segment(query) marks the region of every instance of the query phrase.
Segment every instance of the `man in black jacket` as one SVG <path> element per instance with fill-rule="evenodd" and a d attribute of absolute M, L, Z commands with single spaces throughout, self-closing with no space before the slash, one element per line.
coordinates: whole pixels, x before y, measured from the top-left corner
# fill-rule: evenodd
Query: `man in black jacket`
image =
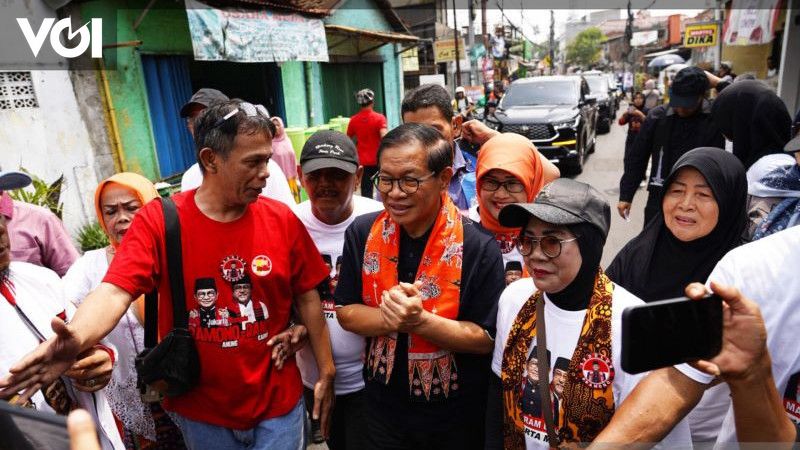
<path fill-rule="evenodd" d="M 618 210 L 623 219 L 628 217 L 634 195 L 646 172 L 648 156 L 651 160 L 650 177 L 648 183 L 648 200 L 645 209 L 645 225 L 656 215 L 660 207 L 664 179 L 680 156 L 692 149 L 705 146 L 724 148 L 724 138 L 719 130 L 712 124 L 710 102 L 703 97 L 710 86 L 705 71 L 696 67 L 687 67 L 677 73 L 670 88 L 670 105 L 663 105 L 653 108 L 648 114 L 634 143 L 624 157 L 624 172 L 620 182 L 620 192 Z"/>

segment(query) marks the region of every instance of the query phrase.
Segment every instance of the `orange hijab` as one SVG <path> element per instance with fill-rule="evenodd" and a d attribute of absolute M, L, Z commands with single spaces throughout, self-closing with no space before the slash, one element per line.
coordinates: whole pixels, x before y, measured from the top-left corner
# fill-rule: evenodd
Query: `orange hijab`
<path fill-rule="evenodd" d="M 478 193 L 481 189 L 483 178 L 490 170 L 497 169 L 510 173 L 524 185 L 528 203 L 532 201 L 544 185 L 559 177 L 560 173 L 556 167 L 543 159 L 531 141 L 520 135 L 512 133 L 503 133 L 488 140 L 481 148 L 478 154 L 476 176 Z M 497 218 L 491 216 L 481 202 L 480 193 L 477 197 L 479 204 L 479 212 L 482 226 L 495 234 L 516 234 L 518 229 L 503 227 Z"/>
<path fill-rule="evenodd" d="M 138 174 L 129 172 L 123 172 L 114 175 L 99 183 L 95 192 L 95 208 L 99 223 L 108 237 L 112 247 L 117 248 L 120 244 L 112 236 L 109 232 L 104 221 L 100 202 L 102 193 L 106 186 L 112 183 L 123 186 L 133 191 L 143 205 L 160 196 L 159 195 L 154 185 L 146 178 Z"/>
<path fill-rule="evenodd" d="M 122 172 L 114 175 L 99 183 L 95 193 L 95 208 L 99 223 L 106 234 L 112 247 L 116 249 L 121 243 L 116 241 L 109 232 L 103 218 L 101 203 L 101 195 L 106 186 L 113 183 L 123 186 L 133 191 L 143 205 L 160 196 L 159 195 L 154 185 L 146 178 L 138 174 L 129 172 Z M 144 324 L 144 296 L 137 299 L 134 303 L 134 311 L 141 324 Z"/>

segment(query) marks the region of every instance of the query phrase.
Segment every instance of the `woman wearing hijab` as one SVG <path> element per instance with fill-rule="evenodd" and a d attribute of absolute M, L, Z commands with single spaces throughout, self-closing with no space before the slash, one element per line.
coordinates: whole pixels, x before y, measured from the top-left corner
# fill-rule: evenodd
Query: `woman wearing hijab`
<path fill-rule="evenodd" d="M 184 447 L 179 431 L 157 404 L 147 405 L 141 401 L 134 362 L 136 357 L 144 348 L 143 299 L 138 299 L 107 337 L 108 341 L 117 348 L 117 359 L 110 383 L 106 389 L 106 395 L 114 415 L 123 424 L 125 448 L 171 449 Z M 158 192 L 150 181 L 138 174 L 125 172 L 116 174 L 100 183 L 95 192 L 95 208 L 99 222 L 111 245 L 101 249 L 87 251 L 69 270 L 63 279 L 67 299 L 78 306 L 88 294 L 100 284 L 136 213 L 147 203 L 159 197 Z"/>
<path fill-rule="evenodd" d="M 645 95 L 641 92 L 636 92 L 633 96 L 632 101 L 627 110 L 619 119 L 618 124 L 622 126 L 628 124 L 629 126 L 625 143 L 625 154 L 628 154 L 631 147 L 641 128 L 642 124 L 646 118 L 649 110 L 645 106 Z"/>
<path fill-rule="evenodd" d="M 744 236 L 746 242 L 754 241 L 791 227 L 800 224 L 800 131 L 794 138 L 788 142 L 784 148 L 785 154 L 775 154 L 762 157 L 747 171 L 748 187 L 748 197 L 747 212 L 749 221 Z"/>
<path fill-rule="evenodd" d="M 599 265 L 610 224 L 610 207 L 605 198 L 592 186 L 569 179 L 557 179 L 543 188 L 533 203 L 514 204 L 503 208 L 499 221 L 506 227 L 521 228 L 517 245 L 533 278 L 524 278 L 509 285 L 500 297 L 487 412 L 487 449 L 545 449 L 582 442 L 591 442 L 609 423 L 616 409 L 645 374 L 631 375 L 621 370 L 621 317 L 624 309 L 644 302 L 609 280 Z M 681 421 L 665 439 L 668 447 L 690 447 L 688 425 Z M 698 381 L 696 372 L 684 365 L 677 369 Z"/>
<path fill-rule="evenodd" d="M 760 81 L 754 80 L 746 80 L 732 84 L 724 89 L 712 104 L 712 122 L 733 145 L 733 152 L 747 169 L 763 156 L 782 152 L 784 145 L 790 140 L 791 126 L 791 118 L 784 103 L 773 91 Z"/>
<path fill-rule="evenodd" d="M 498 218 L 501 209 L 508 204 L 531 202 L 545 184 L 559 177 L 558 169 L 551 164 L 545 164 L 537 150 L 530 140 L 514 133 L 505 133 L 495 136 L 484 143 L 479 152 L 476 172 L 478 204 L 470 209 L 469 217 L 494 234 L 500 248 L 506 270 L 516 270 L 516 264 L 509 264 L 515 262 L 521 265 L 523 260 L 515 246 L 515 241 L 518 230 L 500 225 Z"/>
<path fill-rule="evenodd" d="M 608 268 L 608 276 L 617 283 L 647 302 L 682 296 L 687 285 L 696 281 L 705 281 L 719 260 L 730 250 L 739 245 L 746 222 L 746 209 L 747 183 L 743 166 L 735 156 L 719 148 L 703 147 L 686 152 L 676 163 L 666 180 L 661 211 L 646 225 L 642 232 L 623 248 Z"/>
<path fill-rule="evenodd" d="M 291 141 L 286 134 L 284 123 L 280 117 L 275 116 L 271 118 L 276 130 L 272 141 L 272 158 L 280 167 L 286 178 L 296 202 L 301 202 L 299 190 L 296 154 Z"/>

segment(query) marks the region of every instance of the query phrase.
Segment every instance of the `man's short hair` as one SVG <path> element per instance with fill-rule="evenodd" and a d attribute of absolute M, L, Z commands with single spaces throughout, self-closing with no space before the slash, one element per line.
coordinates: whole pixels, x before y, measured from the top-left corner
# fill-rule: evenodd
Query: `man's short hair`
<path fill-rule="evenodd" d="M 270 141 L 276 133 L 275 126 L 269 118 L 261 115 L 249 116 L 239 108 L 242 100 L 231 100 L 231 101 L 215 104 L 204 110 L 197 118 L 195 122 L 195 138 L 196 154 L 199 163 L 199 152 L 204 148 L 209 148 L 224 159 L 228 157 L 233 148 L 235 138 L 239 134 L 250 134 L 263 133 Z M 225 116 L 237 109 L 239 110 L 233 115 L 225 120 Z M 201 171 L 205 171 L 204 166 L 200 164 Z"/>
<path fill-rule="evenodd" d="M 377 157 L 379 164 L 382 153 L 388 149 L 403 146 L 415 144 L 419 144 L 428 152 L 427 165 L 429 170 L 434 173 L 439 173 L 447 167 L 452 166 L 453 162 L 453 155 L 452 144 L 446 140 L 436 129 L 427 125 L 414 123 L 406 123 L 392 130 L 383 137 L 377 153 Z"/>
<path fill-rule="evenodd" d="M 406 93 L 402 102 L 401 111 L 401 116 L 408 112 L 413 112 L 420 109 L 433 106 L 437 108 L 444 119 L 450 122 L 453 116 L 452 99 L 449 93 L 444 87 L 434 84 L 424 84 Z"/>

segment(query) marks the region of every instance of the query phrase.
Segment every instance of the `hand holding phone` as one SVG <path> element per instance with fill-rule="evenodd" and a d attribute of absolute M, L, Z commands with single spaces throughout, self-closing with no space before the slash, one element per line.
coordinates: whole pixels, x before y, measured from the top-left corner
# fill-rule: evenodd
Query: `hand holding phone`
<path fill-rule="evenodd" d="M 686 297 L 654 302 L 627 308 L 622 314 L 622 367 L 626 372 L 634 374 L 692 361 L 710 359 L 717 355 L 722 348 L 722 298 L 715 294 L 711 294 L 701 300 L 692 300 Z"/>

